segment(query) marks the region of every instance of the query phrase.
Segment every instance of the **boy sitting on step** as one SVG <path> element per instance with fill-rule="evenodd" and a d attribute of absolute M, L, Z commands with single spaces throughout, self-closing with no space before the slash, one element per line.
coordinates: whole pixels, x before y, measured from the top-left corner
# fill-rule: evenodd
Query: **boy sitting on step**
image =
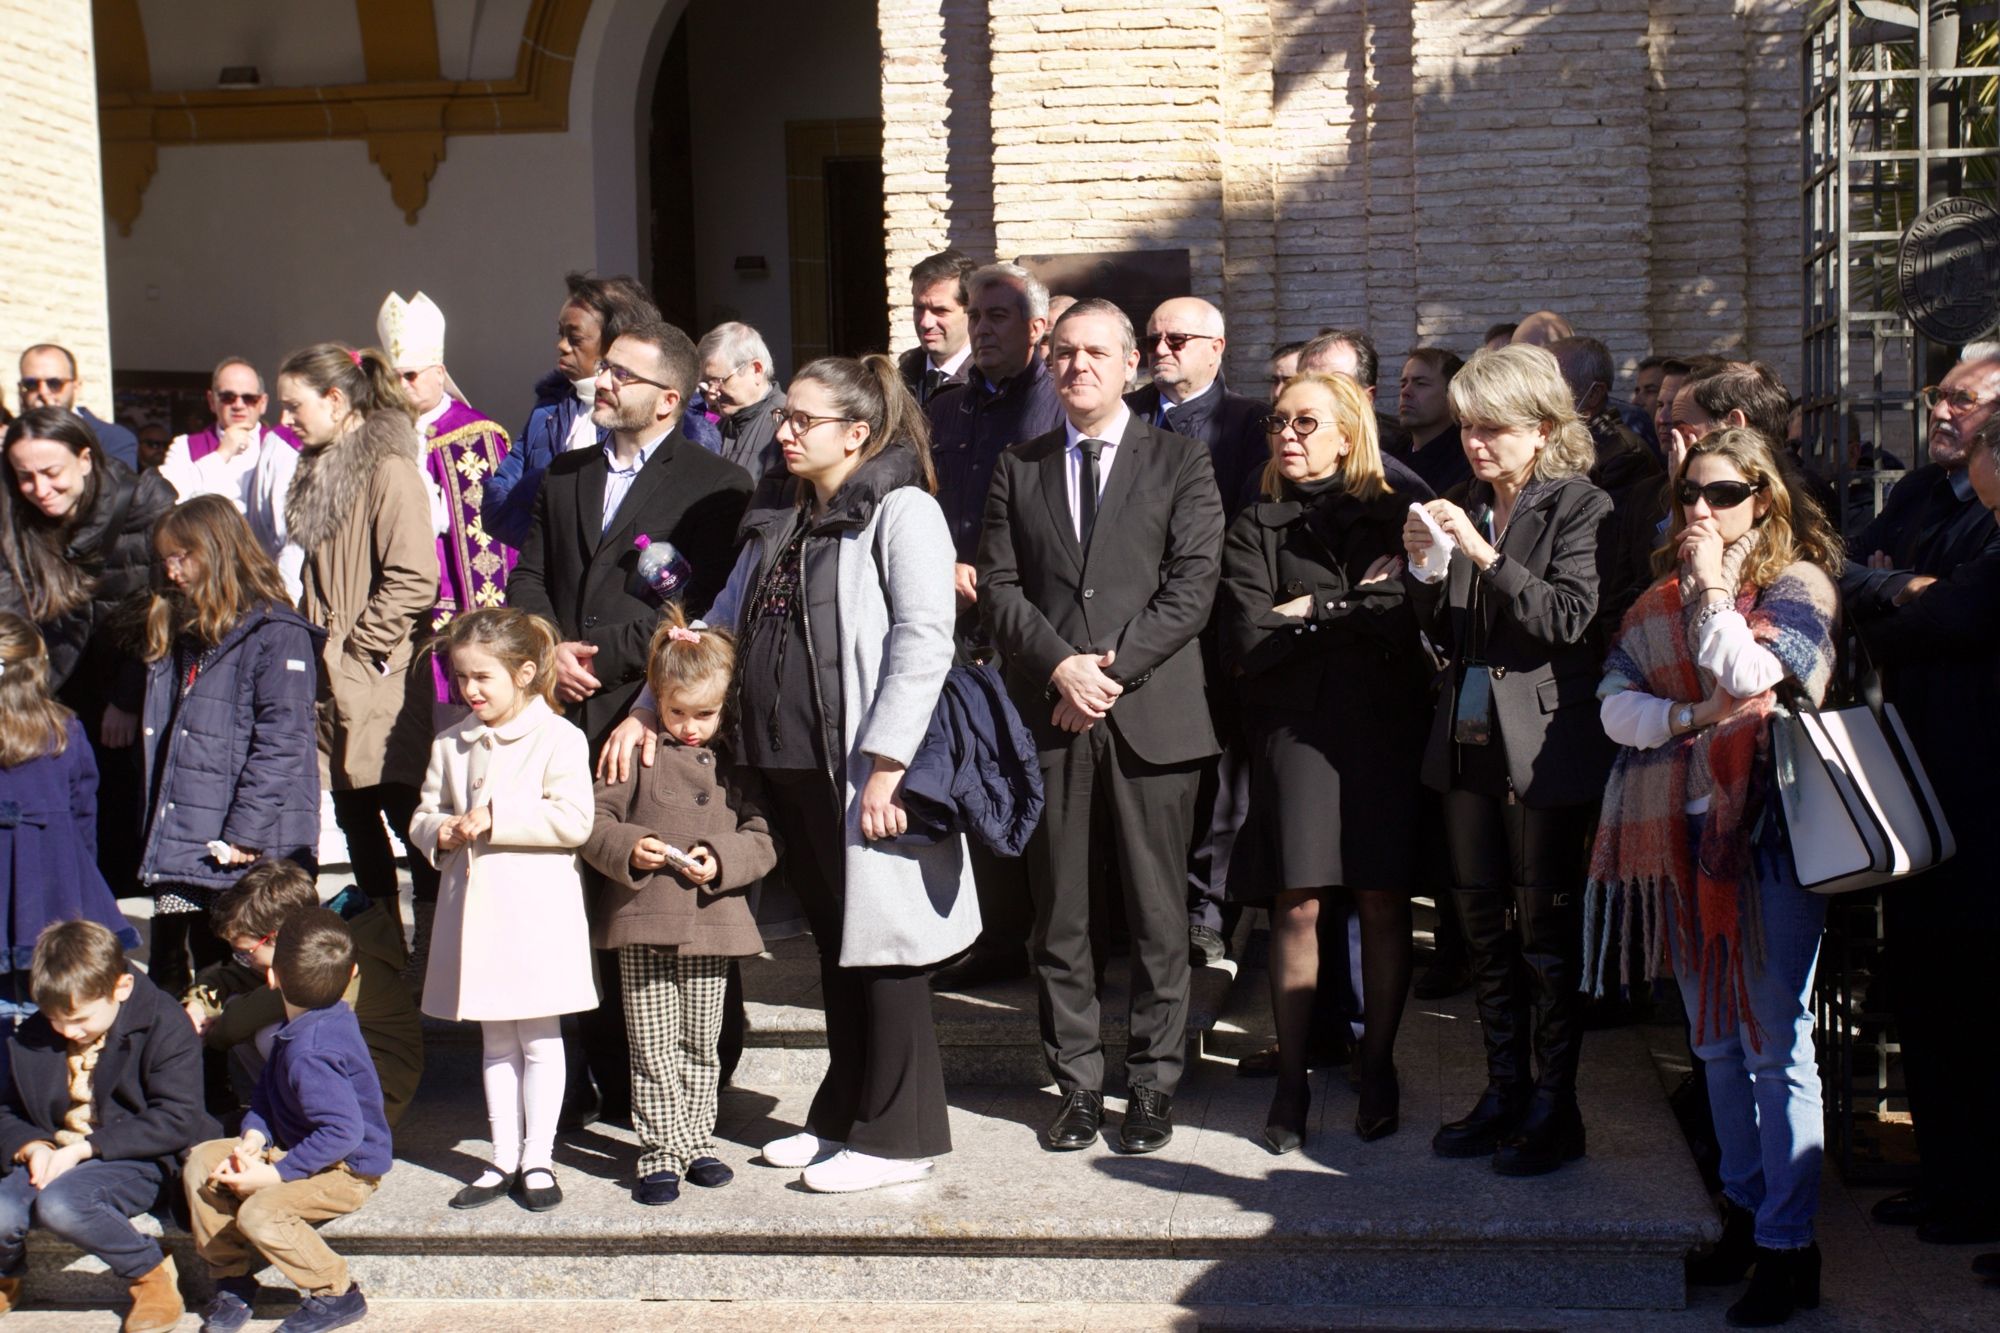
<path fill-rule="evenodd" d="M 282 998 L 265 982 L 279 929 L 296 914 L 320 907 L 312 876 L 291 861 L 270 858 L 255 865 L 217 899 L 210 912 L 211 929 L 233 952 L 232 960 L 202 969 L 184 1000 L 187 1013 L 210 1051 L 229 1052 L 232 1064 L 245 1072 L 246 1088 L 267 1059 L 273 1036 L 286 1019 Z M 400 922 L 384 904 L 375 902 L 353 885 L 325 905 L 346 923 L 356 944 L 355 973 L 343 996 L 356 1017 L 382 1088 L 384 1116 L 392 1131 L 400 1121 L 421 1080 L 424 1056 L 421 1020 L 407 983 L 399 976 L 406 958 Z"/>
<path fill-rule="evenodd" d="M 238 1140 L 218 1139 L 194 1148 L 184 1175 L 197 1251 L 208 1264 L 218 1291 L 204 1314 L 203 1330 L 230 1333 L 248 1323 L 256 1288 L 253 1272 L 268 1260 L 305 1293 L 299 1309 L 279 1325 L 281 1333 L 321 1333 L 357 1322 L 366 1315 L 366 1301 L 342 1260 L 311 1225 L 359 1210 L 392 1165 L 390 1132 L 383 1115 L 381 1088 L 354 1013 L 341 1001 L 356 971 L 354 941 L 346 924 L 332 911 L 313 907 L 290 916 L 278 931 L 268 978 L 284 1002 L 286 1021 L 277 1032 Z"/>
<path fill-rule="evenodd" d="M 170 997 L 128 964 L 114 934 L 102 924 L 78 920 L 49 925 L 37 939 L 30 968 L 31 995 L 39 1010 L 10 1037 L 11 1076 L 0 1091 L 0 1159 L 8 1169 L 0 1193 L 0 1314 L 19 1305 L 26 1265 L 24 1241 L 33 1224 L 96 1256 L 129 1284 L 133 1304 L 122 1326 L 126 1333 L 173 1329 L 183 1315 L 175 1265 L 156 1239 L 140 1234 L 130 1219 L 155 1207 L 189 1146 L 218 1131 L 203 1109 L 199 1044 Z"/>

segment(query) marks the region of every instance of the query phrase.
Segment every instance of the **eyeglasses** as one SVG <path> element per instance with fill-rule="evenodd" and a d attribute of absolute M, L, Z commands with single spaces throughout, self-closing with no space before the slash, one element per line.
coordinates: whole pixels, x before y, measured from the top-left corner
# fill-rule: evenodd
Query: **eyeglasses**
<path fill-rule="evenodd" d="M 624 387 L 634 383 L 639 383 L 664 390 L 671 390 L 672 386 L 642 376 L 623 366 L 602 359 L 597 362 L 595 373 L 598 377 L 609 375 L 617 386 Z"/>
<path fill-rule="evenodd" d="M 253 393 L 240 393 L 236 391 L 221 390 L 213 392 L 216 400 L 224 406 L 234 406 L 240 402 L 247 406 L 256 406 L 264 400 L 265 394 L 261 392 Z"/>
<path fill-rule="evenodd" d="M 1157 352 L 1158 343 L 1165 342 L 1170 351 L 1178 353 L 1192 340 L 1199 338 L 1217 341 L 1217 336 L 1180 332 L 1148 333 L 1142 341 L 1145 348 L 1150 352 Z"/>
<path fill-rule="evenodd" d="M 837 416 L 817 416 L 775 407 L 770 414 L 770 418 L 780 429 L 788 425 L 794 438 L 800 437 L 818 425 L 830 422 L 853 422 L 853 418 Z"/>
<path fill-rule="evenodd" d="M 256 952 L 272 942 L 276 938 L 277 930 L 259 939 L 251 950 L 231 950 L 233 959 L 241 965 L 248 968 L 256 967 L 255 956 Z"/>
<path fill-rule="evenodd" d="M 719 375 L 713 375 L 703 376 L 698 382 L 699 386 L 708 391 L 712 391 L 736 376 L 753 362 L 746 361 L 737 365 L 727 372 Z"/>
<path fill-rule="evenodd" d="M 1765 489 L 1765 484 L 1723 480 L 1702 485 L 1688 480 L 1680 483 L 1676 493 L 1679 504 L 1685 508 L 1693 505 L 1699 500 L 1705 500 L 1710 509 L 1717 511 L 1735 508 Z"/>
<path fill-rule="evenodd" d="M 1967 390 L 1945 390 L 1938 385 L 1924 387 L 1919 393 L 1918 398 L 1926 410 L 1934 410 L 1942 403 L 1948 403 L 1955 411 L 1964 412 L 1992 401 L 1992 396 L 1975 394 Z"/>
<path fill-rule="evenodd" d="M 19 382 L 18 387 L 22 393 L 32 393 L 38 390 L 52 394 L 60 392 L 64 387 L 73 382 L 72 377 L 24 377 Z"/>
<path fill-rule="evenodd" d="M 1280 434 L 1289 426 L 1300 440 L 1310 437 L 1323 423 L 1318 417 L 1302 414 L 1289 418 L 1276 414 L 1272 414 L 1263 418 L 1262 424 L 1267 435 L 1275 436 Z"/>

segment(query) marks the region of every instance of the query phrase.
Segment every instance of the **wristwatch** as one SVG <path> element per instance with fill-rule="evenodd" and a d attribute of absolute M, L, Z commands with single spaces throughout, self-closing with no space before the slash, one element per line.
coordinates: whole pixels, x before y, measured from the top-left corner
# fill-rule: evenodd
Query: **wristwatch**
<path fill-rule="evenodd" d="M 1695 729 L 1695 705 L 1691 703 L 1682 703 L 1674 709 L 1670 715 L 1675 734 L 1685 734 Z"/>

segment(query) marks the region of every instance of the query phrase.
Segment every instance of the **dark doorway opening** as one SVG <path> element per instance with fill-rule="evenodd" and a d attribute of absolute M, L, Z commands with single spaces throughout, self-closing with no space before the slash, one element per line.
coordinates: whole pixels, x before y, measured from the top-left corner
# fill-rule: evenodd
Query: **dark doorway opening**
<path fill-rule="evenodd" d="M 693 129 L 689 90 L 688 23 L 683 12 L 664 51 L 654 91 L 649 142 L 649 178 L 652 183 L 650 235 L 652 266 L 649 283 L 665 319 L 698 339 L 703 331 L 698 325 L 695 249 L 694 192 L 689 186 L 693 173 Z"/>
<path fill-rule="evenodd" d="M 835 355 L 856 356 L 886 349 L 888 332 L 885 305 L 882 295 L 887 258 L 884 222 L 885 200 L 882 159 L 878 156 L 832 159 L 825 164 L 825 192 L 828 247 L 828 345 Z"/>

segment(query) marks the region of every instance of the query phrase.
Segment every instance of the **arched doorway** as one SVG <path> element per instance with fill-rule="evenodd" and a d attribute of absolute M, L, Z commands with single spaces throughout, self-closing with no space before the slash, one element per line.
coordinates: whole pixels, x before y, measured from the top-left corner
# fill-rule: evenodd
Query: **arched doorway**
<path fill-rule="evenodd" d="M 815 356 L 882 350 L 889 336 L 881 296 L 886 258 L 881 150 L 881 57 L 876 5 L 870 0 L 833 0 L 785 7 L 782 31 L 774 31 L 770 9 L 718 0 L 691 0 L 667 39 L 649 96 L 650 116 L 644 160 L 651 203 L 641 226 L 650 239 L 650 279 L 665 314 L 695 335 L 725 320 L 740 319 L 761 330 L 785 374 Z"/>

